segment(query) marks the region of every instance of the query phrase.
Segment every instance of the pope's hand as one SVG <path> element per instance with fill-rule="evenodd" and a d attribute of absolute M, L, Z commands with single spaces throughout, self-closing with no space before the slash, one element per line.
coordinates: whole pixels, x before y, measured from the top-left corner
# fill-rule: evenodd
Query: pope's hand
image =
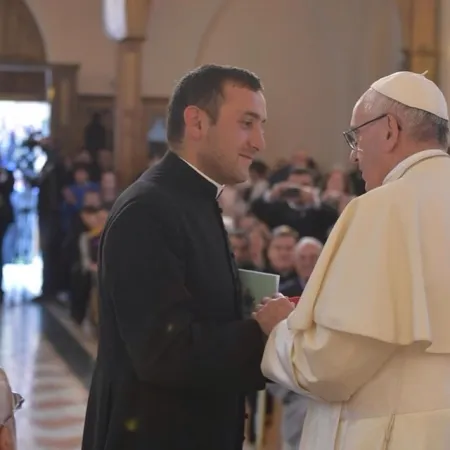
<path fill-rule="evenodd" d="M 282 296 L 274 299 L 271 299 L 263 303 L 253 315 L 253 317 L 259 324 L 266 335 L 269 335 L 274 327 L 283 320 L 287 318 L 291 312 L 295 309 L 295 305 L 286 297 Z"/>

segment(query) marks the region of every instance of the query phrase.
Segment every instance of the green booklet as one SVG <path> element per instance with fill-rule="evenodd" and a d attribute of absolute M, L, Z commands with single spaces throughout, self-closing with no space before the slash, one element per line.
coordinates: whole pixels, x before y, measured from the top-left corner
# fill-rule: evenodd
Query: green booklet
<path fill-rule="evenodd" d="M 256 307 L 264 297 L 271 297 L 279 292 L 279 284 L 280 276 L 275 274 L 263 273 L 263 272 L 241 269 L 239 269 L 239 273 L 244 295 L 249 295 L 253 300 L 253 306 Z"/>

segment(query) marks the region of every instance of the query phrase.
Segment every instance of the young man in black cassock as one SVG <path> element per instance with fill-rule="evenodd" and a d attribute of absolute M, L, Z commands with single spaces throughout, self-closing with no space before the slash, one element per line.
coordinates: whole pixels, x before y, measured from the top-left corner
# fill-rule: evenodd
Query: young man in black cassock
<path fill-rule="evenodd" d="M 245 70 L 219 66 L 203 66 L 186 75 L 177 85 L 168 109 L 168 141 L 171 149 L 161 162 L 146 172 L 122 194 L 113 208 L 100 245 L 99 272 L 100 308 L 99 352 L 88 404 L 82 450 L 242 450 L 244 429 L 244 399 L 247 392 L 262 389 L 266 383 L 259 369 L 265 341 L 260 326 L 254 319 L 244 319 L 237 271 L 229 246 L 217 200 L 223 185 L 246 181 L 252 160 L 264 146 L 263 127 L 266 117 L 265 101 L 259 79 Z"/>

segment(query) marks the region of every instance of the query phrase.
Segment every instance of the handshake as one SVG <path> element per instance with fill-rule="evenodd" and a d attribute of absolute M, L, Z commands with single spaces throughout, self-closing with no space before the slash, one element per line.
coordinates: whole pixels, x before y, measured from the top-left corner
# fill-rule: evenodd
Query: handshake
<path fill-rule="evenodd" d="M 265 297 L 258 306 L 252 316 L 258 323 L 265 334 L 269 335 L 275 326 L 288 317 L 295 307 L 299 299 L 298 297 L 290 298 L 284 296 L 280 294 L 276 294 L 274 297 Z"/>

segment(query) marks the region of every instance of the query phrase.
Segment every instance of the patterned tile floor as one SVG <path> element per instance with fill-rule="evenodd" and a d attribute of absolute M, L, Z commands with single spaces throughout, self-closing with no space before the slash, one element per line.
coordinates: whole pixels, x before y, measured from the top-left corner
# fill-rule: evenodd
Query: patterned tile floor
<path fill-rule="evenodd" d="M 21 394 L 26 399 L 23 409 L 16 414 L 19 450 L 79 450 L 81 441 L 87 395 L 86 389 L 72 373 L 50 344 L 41 334 L 41 310 L 39 306 L 28 304 L 22 306 L 3 309 L 1 317 L 0 362 L 9 376 L 13 389 Z"/>
<path fill-rule="evenodd" d="M 8 374 L 13 390 L 21 394 L 26 399 L 23 408 L 16 413 L 18 444 L 18 450 L 80 450 L 87 396 L 87 390 L 62 359 L 45 336 L 42 328 L 46 326 L 44 312 L 40 306 L 30 303 L 29 299 L 39 293 L 40 281 L 40 260 L 31 265 L 7 265 L 4 269 L 4 288 L 7 293 L 5 305 L 0 311 L 0 364 Z"/>

